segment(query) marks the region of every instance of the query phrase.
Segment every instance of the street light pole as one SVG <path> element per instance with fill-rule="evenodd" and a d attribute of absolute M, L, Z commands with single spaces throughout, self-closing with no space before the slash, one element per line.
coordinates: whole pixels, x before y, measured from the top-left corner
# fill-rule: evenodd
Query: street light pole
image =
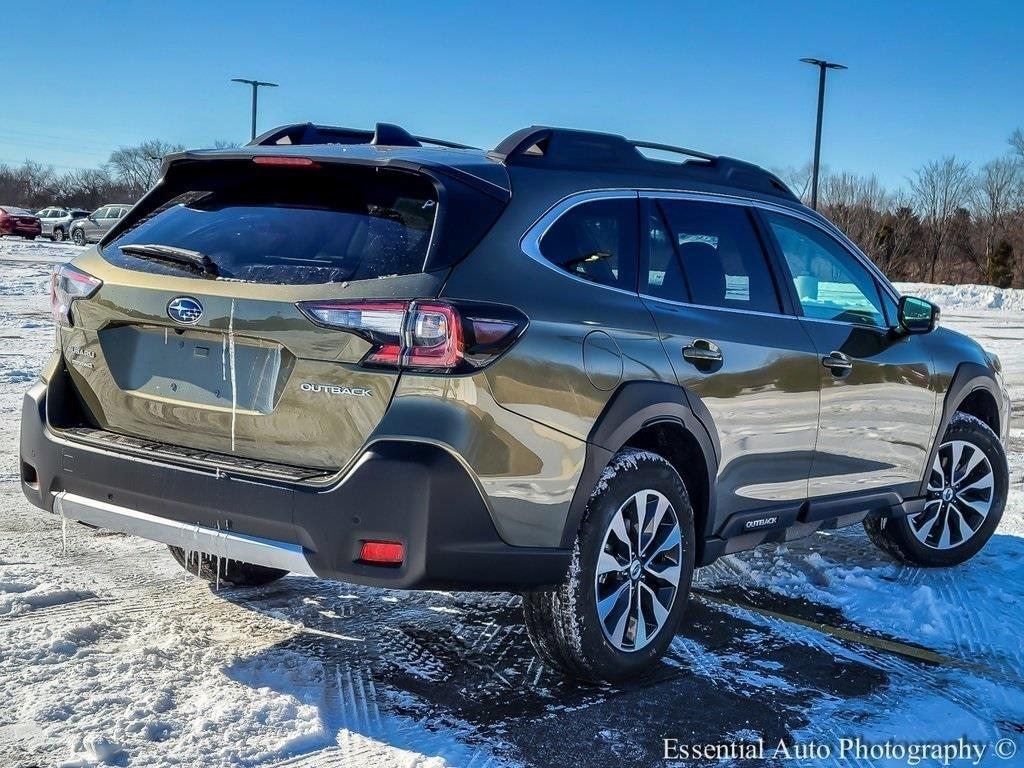
<path fill-rule="evenodd" d="M 257 109 L 258 97 L 258 87 L 278 87 L 276 83 L 267 82 L 238 78 L 233 78 L 231 82 L 236 82 L 250 85 L 252 89 L 251 129 L 251 140 L 255 140 L 256 134 Z"/>
<path fill-rule="evenodd" d="M 801 58 L 801 62 L 811 64 L 819 68 L 819 79 L 815 141 L 812 174 L 811 207 L 816 210 L 817 206 L 820 159 L 820 154 L 823 114 L 825 86 L 826 82 L 826 71 L 830 69 L 841 70 L 847 69 L 845 65 L 813 58 Z"/>

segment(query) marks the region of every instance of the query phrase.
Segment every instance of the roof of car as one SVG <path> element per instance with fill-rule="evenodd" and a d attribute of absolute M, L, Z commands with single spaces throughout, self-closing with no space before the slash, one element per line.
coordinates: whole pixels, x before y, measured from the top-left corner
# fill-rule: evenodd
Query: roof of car
<path fill-rule="evenodd" d="M 489 151 L 447 141 L 411 135 L 401 127 L 381 122 L 372 130 L 299 123 L 272 129 L 241 148 L 190 151 L 168 156 L 167 161 L 214 159 L 245 159 L 260 155 L 303 157 L 323 161 L 335 161 L 430 170 L 467 180 L 482 190 L 507 199 L 511 193 L 510 168 L 568 172 L 574 177 L 589 175 L 626 186 L 658 188 L 701 188 L 734 193 L 738 191 L 792 205 L 802 204 L 780 179 L 757 165 L 731 158 L 664 144 L 628 139 L 620 135 L 536 125 L 516 131 Z M 644 150 L 672 156 L 675 160 L 656 159 L 645 155 Z"/>

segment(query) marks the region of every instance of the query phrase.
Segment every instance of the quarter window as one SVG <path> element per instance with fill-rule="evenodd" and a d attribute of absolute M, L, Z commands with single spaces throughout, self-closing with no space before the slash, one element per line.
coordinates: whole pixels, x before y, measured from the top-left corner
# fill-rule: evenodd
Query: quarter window
<path fill-rule="evenodd" d="M 659 203 L 665 215 L 672 244 L 681 263 L 690 302 L 698 305 L 777 313 L 781 311 L 777 293 L 765 255 L 746 209 L 735 205 L 676 200 L 664 200 Z"/>
<path fill-rule="evenodd" d="M 877 284 L 866 268 L 861 265 L 852 254 L 831 237 L 816 227 L 788 216 L 765 212 L 765 216 L 788 266 L 800 305 L 806 317 L 884 327 L 886 323 Z"/>
<path fill-rule="evenodd" d="M 586 280 L 631 291 L 635 290 L 638 234 L 636 199 L 595 200 L 576 205 L 560 217 L 541 238 L 539 245 L 543 257 L 571 274 Z"/>

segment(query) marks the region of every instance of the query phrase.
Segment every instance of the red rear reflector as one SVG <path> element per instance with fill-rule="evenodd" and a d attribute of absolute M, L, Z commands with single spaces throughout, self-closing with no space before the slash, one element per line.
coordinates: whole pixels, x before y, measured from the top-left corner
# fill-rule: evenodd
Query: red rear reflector
<path fill-rule="evenodd" d="M 309 158 L 303 157 L 279 156 L 256 156 L 252 158 L 254 163 L 264 165 L 286 166 L 299 167 L 318 167 L 318 164 Z"/>
<path fill-rule="evenodd" d="M 401 564 L 404 560 L 404 545 L 398 542 L 376 541 L 363 541 L 359 559 L 363 562 L 394 565 Z"/>

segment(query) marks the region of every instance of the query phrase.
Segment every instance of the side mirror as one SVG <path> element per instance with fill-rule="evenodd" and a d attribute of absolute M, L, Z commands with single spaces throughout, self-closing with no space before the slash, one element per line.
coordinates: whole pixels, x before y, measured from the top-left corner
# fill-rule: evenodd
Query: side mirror
<path fill-rule="evenodd" d="M 940 316 L 940 310 L 938 306 L 922 298 L 910 296 L 902 296 L 899 301 L 898 308 L 898 321 L 901 328 L 907 333 L 914 334 L 931 332 L 938 324 Z"/>

